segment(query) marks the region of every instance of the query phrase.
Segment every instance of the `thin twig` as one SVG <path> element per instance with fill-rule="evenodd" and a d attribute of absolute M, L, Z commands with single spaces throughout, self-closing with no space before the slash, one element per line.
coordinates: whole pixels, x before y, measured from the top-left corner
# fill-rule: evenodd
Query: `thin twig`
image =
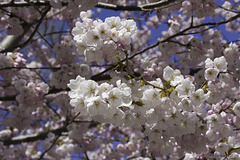
<path fill-rule="evenodd" d="M 218 22 L 212 23 L 214 22 L 205 23 L 198 25 L 194 26 L 190 26 L 179 32 L 171 36 L 170 36 L 163 40 L 159 40 L 150 46 L 144 49 L 133 54 L 132 56 L 128 57 L 128 59 L 131 59 L 138 55 L 139 55 L 149 50 L 150 49 L 157 47 L 160 43 L 164 43 L 169 41 L 170 40 L 171 40 L 176 37 L 184 35 L 185 33 L 186 32 L 192 29 L 198 28 L 204 26 L 212 25 L 212 27 L 217 26 L 228 23 L 228 22 L 233 21 L 238 18 L 240 17 L 240 12 L 239 14 L 232 17 L 225 21 Z M 111 70 L 117 66 L 117 64 L 113 65 L 113 66 L 108 68 L 101 72 L 93 76 L 92 75 L 92 79 L 98 79 L 96 78 Z M 122 62 L 126 61 L 126 58 L 122 60 Z"/>
<path fill-rule="evenodd" d="M 53 48 L 53 47 L 45 38 L 38 30 L 37 32 L 39 35 L 45 42 L 52 50 Z"/>
<path fill-rule="evenodd" d="M 17 69 L 15 70 L 22 69 L 36 70 L 41 69 L 45 69 L 49 70 L 47 69 L 52 70 L 58 70 L 62 68 L 60 67 L 4 67 L 6 68 L 1 68 L 0 71 L 4 70 L 8 70 Z"/>
<path fill-rule="evenodd" d="M 46 103 L 46 106 L 50 109 L 57 115 L 60 120 L 61 118 L 61 117 L 55 109 L 51 107 L 49 103 Z"/>
<path fill-rule="evenodd" d="M 19 45 L 17 45 L 7 49 L 1 51 L 1 53 L 10 52 L 17 48 L 23 48 L 29 44 L 40 26 L 42 22 L 45 17 L 45 16 L 51 8 L 50 6 L 48 7 L 47 7 L 45 11 L 43 13 L 36 26 L 34 30 L 29 37 L 25 42 Z"/>
<path fill-rule="evenodd" d="M 158 9 L 161 9 L 165 7 L 169 7 L 169 5 L 174 5 L 182 2 L 182 0 L 181 1 L 177 0 L 161 0 L 159 1 L 154 3 L 150 3 L 142 5 L 136 6 L 119 5 L 111 4 L 107 3 L 99 2 L 98 3 L 95 7 L 107 9 L 117 11 L 150 11 Z M 13 2 L 15 3 L 7 2 L 1 2 L 0 4 L 0 8 L 11 7 L 19 7 L 36 6 L 50 6 L 50 2 L 48 1 L 28 1 L 32 3 L 24 2 Z M 62 3 L 63 6 L 67 6 L 68 3 Z"/>
<path fill-rule="evenodd" d="M 47 152 L 53 148 L 58 139 L 61 135 L 60 133 L 59 135 L 57 135 L 51 145 L 51 146 L 48 147 L 41 155 L 39 159 L 40 160 L 42 159 Z"/>

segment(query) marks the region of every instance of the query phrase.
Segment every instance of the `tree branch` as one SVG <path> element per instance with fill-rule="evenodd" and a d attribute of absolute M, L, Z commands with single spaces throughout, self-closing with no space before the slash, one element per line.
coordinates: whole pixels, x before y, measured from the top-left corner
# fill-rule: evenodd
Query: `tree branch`
<path fill-rule="evenodd" d="M 63 132 L 67 132 L 66 126 L 62 126 L 64 127 L 61 127 L 57 129 L 53 130 L 40 133 L 36 133 L 31 135 L 22 135 L 8 139 L 5 140 L 1 139 L 0 140 L 5 145 L 19 144 L 25 142 L 32 142 L 34 141 L 46 139 L 49 133 L 52 133 L 56 135 L 60 135 Z"/>
<path fill-rule="evenodd" d="M 0 142 L 4 142 L 2 143 L 7 146 L 11 145 L 18 144 L 25 142 L 32 142 L 40 140 L 42 140 L 46 139 L 49 133 L 52 133 L 56 135 L 57 136 L 61 135 L 63 132 L 67 132 L 67 126 L 75 121 L 75 118 L 80 114 L 78 113 L 70 120 L 71 119 L 66 120 L 65 124 L 64 126 L 57 129 L 47 131 L 39 133 L 37 133 L 29 135 L 22 135 L 15 137 L 14 137 L 7 139 L 0 139 Z M 94 127 L 98 124 L 93 121 L 89 121 L 89 128 Z M 83 123 L 86 123 L 86 121 L 83 121 Z M 94 126 L 92 125 L 95 124 Z"/>
<path fill-rule="evenodd" d="M 24 30 L 24 31 L 21 35 L 17 36 L 13 35 L 8 35 L 5 37 L 4 38 L 0 44 L 0 50 L 11 50 L 11 48 L 15 48 L 17 47 L 19 43 L 27 32 L 30 29 L 31 25 L 27 23 L 23 23 L 22 26 Z"/>
<path fill-rule="evenodd" d="M 51 88 L 47 94 L 45 95 L 58 93 L 60 92 L 65 91 L 70 91 L 70 89 L 68 88 L 64 90 L 64 89 Z M 0 101 L 15 101 L 16 100 L 16 96 L 18 95 L 10 95 L 12 96 L 8 96 L 0 97 Z"/>
<path fill-rule="evenodd" d="M 136 6 L 127 6 L 111 4 L 107 3 L 99 2 L 98 3 L 95 7 L 107 9 L 117 11 L 150 11 L 160 9 L 168 6 L 169 5 L 181 3 L 184 0 L 162 0 L 157 2 Z M 35 6 L 50 6 L 50 2 L 48 1 L 31 1 L 31 3 L 25 2 L 4 2 L 0 3 L 0 8 L 9 7 L 25 7 L 34 5 Z M 62 3 L 63 6 L 65 6 L 68 4 L 66 3 Z"/>
<path fill-rule="evenodd" d="M 16 95 L 11 95 L 13 96 L 8 96 L 0 97 L 0 101 L 15 101 L 16 99 Z"/>
<path fill-rule="evenodd" d="M 39 159 L 40 160 L 41 160 L 48 151 L 52 149 L 61 135 L 61 133 L 57 135 L 50 146 L 42 153 Z"/>
<path fill-rule="evenodd" d="M 138 55 L 143 53 L 149 50 L 150 49 L 151 49 L 158 46 L 161 43 L 168 42 L 174 38 L 179 36 L 184 35 L 184 33 L 192 29 L 199 28 L 201 27 L 210 25 L 214 27 L 215 26 L 217 26 L 228 23 L 229 22 L 233 21 L 238 18 L 240 17 L 240 13 L 232 17 L 225 21 L 218 22 L 214 22 L 204 23 L 199 25 L 193 26 L 191 25 L 187 28 L 186 28 L 179 32 L 171 36 L 170 36 L 163 40 L 160 40 L 148 47 L 142 50 L 135 53 L 127 59 L 131 59 Z M 117 64 L 114 65 L 97 74 L 92 76 L 91 79 L 99 79 L 97 78 L 101 76 L 105 73 L 111 70 L 117 66 Z M 126 58 L 121 61 L 122 62 L 126 61 Z"/>
<path fill-rule="evenodd" d="M 12 70 L 17 69 L 15 70 L 26 69 L 33 70 L 44 69 L 49 70 L 47 69 L 52 70 L 59 70 L 62 68 L 60 67 L 4 67 L 6 68 L 1 68 L 0 71 L 5 70 Z"/>
<path fill-rule="evenodd" d="M 35 2 L 33 1 L 32 3 L 24 2 L 11 2 L 13 1 L 7 2 L 1 2 L 0 4 L 0 8 L 11 7 L 23 7 L 32 6 L 33 3 L 35 6 L 49 6 L 50 4 L 50 2 L 49 1 L 45 1 L 41 0 L 43 1 L 35 1 Z"/>
<path fill-rule="evenodd" d="M 49 5 L 43 13 L 41 17 L 38 21 L 39 21 L 34 29 L 34 30 L 29 37 L 25 42 L 19 45 L 17 45 L 13 42 L 17 42 L 20 41 L 23 37 L 25 33 L 20 36 L 14 36 L 10 39 L 8 39 L 7 43 L 6 43 L 3 44 L 8 44 L 10 46 L 7 46 L 7 47 L 2 44 L 4 43 L 3 42 L 0 44 L 1 48 L 4 48 L 4 50 L 1 50 L 0 53 L 10 52 L 19 47 L 22 48 L 28 45 L 34 36 L 41 24 L 45 16 L 51 8 Z M 30 25 L 29 28 L 30 30 Z M 1 5 L 0 7 L 1 9 Z"/>

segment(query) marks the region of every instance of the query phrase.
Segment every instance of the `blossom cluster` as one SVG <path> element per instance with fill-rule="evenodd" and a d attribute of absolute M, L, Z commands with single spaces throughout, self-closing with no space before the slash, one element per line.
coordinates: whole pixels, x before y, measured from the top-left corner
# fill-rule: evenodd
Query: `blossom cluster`
<path fill-rule="evenodd" d="M 228 64 L 224 56 L 220 56 L 222 57 L 216 58 L 215 58 L 213 62 L 210 58 L 206 59 L 205 63 L 205 67 L 207 68 L 205 71 L 205 79 L 209 81 L 214 81 L 217 77 L 220 71 L 221 72 L 226 72 L 227 70 L 227 64 Z"/>
<path fill-rule="evenodd" d="M 90 116 L 95 121 L 111 124 L 115 126 L 126 127 L 132 127 L 141 128 L 141 126 L 145 126 L 144 134 L 148 137 L 148 145 L 150 150 L 154 155 L 158 156 L 162 154 L 165 155 L 173 152 L 178 147 L 184 150 L 191 152 L 201 153 L 203 150 L 207 151 L 206 144 L 218 138 L 212 134 L 213 125 L 213 115 L 208 115 L 206 110 L 203 107 L 204 102 L 210 97 L 211 91 L 206 92 L 202 89 L 196 89 L 191 79 L 183 77 L 179 70 L 174 70 L 168 66 L 163 70 L 163 78 L 165 83 L 159 78 L 155 81 L 148 81 L 154 86 L 148 85 L 142 86 L 140 83 L 133 80 L 128 81 L 124 83 L 118 80 L 114 86 L 107 83 L 103 83 L 99 84 L 92 80 L 87 80 L 79 76 L 75 79 L 70 81 L 68 87 L 72 90 L 68 93 L 71 99 L 70 103 L 74 108 L 75 112 L 79 112 L 84 115 Z M 218 128 L 221 123 L 226 129 L 226 133 L 221 133 L 225 136 L 230 136 L 233 131 L 233 128 L 228 128 L 229 124 L 225 124 L 223 119 L 217 126 Z M 196 135 L 190 138 L 195 141 L 194 146 L 198 143 L 200 147 L 197 149 L 192 146 L 190 140 L 185 140 L 185 137 L 189 136 L 192 134 Z M 216 64 L 218 64 L 220 58 L 215 60 Z M 206 115 L 207 124 L 204 121 Z M 207 134 L 207 138 L 203 135 Z M 175 129 L 179 132 L 174 132 Z M 194 140 L 198 137 L 197 141 Z M 218 117 L 221 118 L 220 114 Z"/>
<path fill-rule="evenodd" d="M 150 152 L 156 156 L 168 155 L 177 152 L 181 155 L 186 151 L 185 159 L 192 157 L 196 157 L 196 155 L 207 151 L 211 149 L 215 149 L 214 156 L 219 158 L 231 148 L 237 148 L 238 144 L 232 144 L 232 139 L 238 140 L 239 138 L 235 133 L 231 123 L 227 119 L 223 107 L 216 108 L 222 103 L 219 89 L 226 87 L 227 79 L 229 79 L 228 68 L 230 59 L 227 55 L 220 57 L 217 51 L 220 44 L 221 34 L 209 29 L 209 35 L 204 35 L 204 42 L 211 36 L 215 38 L 214 43 L 203 46 L 203 42 L 196 38 L 189 37 L 188 43 L 190 46 L 190 56 L 194 56 L 195 52 L 208 52 L 198 57 L 199 63 L 188 63 L 181 58 L 179 62 L 184 65 L 179 68 L 185 73 L 181 74 L 180 70 L 171 68 L 166 64 L 164 69 L 158 69 L 161 64 L 153 64 L 149 63 L 150 56 L 145 60 L 141 59 L 141 69 L 134 68 L 134 64 L 128 64 L 149 81 L 136 81 L 134 78 L 126 81 L 125 77 L 127 73 L 118 74 L 119 81 L 115 76 L 118 73 L 112 73 L 112 79 L 111 83 L 99 83 L 79 76 L 75 79 L 71 80 L 68 86 L 71 90 L 69 93 L 71 107 L 74 107 L 74 111 L 95 121 L 112 125 L 118 127 L 130 127 L 139 129 L 143 128 L 143 132 L 147 139 L 147 145 Z M 170 58 L 171 52 L 183 52 L 180 46 L 174 46 L 174 43 L 163 43 L 159 45 L 160 54 L 154 56 L 166 59 Z M 172 35 L 178 32 L 185 25 L 181 22 L 184 17 L 180 17 L 173 16 L 169 22 L 171 25 L 166 36 Z M 204 67 L 195 76 L 200 75 L 204 78 L 202 81 L 197 78 L 184 76 L 184 74 L 188 74 L 191 70 L 182 70 L 192 64 L 195 67 Z M 83 55 L 87 58 L 86 51 L 87 47 L 95 47 L 102 46 L 102 42 L 98 40 L 95 44 L 84 46 Z M 74 39 L 77 45 L 79 38 L 75 33 L 76 27 L 73 31 Z M 228 158 L 240 156 L 235 152 L 228 154 Z M 232 112 L 238 114 L 238 103 L 236 103 Z M 229 142 L 225 143 L 220 143 L 223 137 L 228 137 Z M 141 33 L 137 32 L 133 37 L 134 41 L 138 42 L 136 35 Z M 235 124 L 239 116 L 233 117 Z M 218 150 L 223 144 L 225 149 Z M 195 155 L 187 153 L 198 153 Z M 205 63 L 200 62 L 205 59 Z M 121 144 L 117 147 L 122 148 Z M 179 56 L 185 57 L 185 54 Z M 155 78 L 155 76 L 163 78 Z M 198 147 L 194 147 L 197 143 Z M 194 60 L 194 57 L 189 58 Z M 205 108 L 211 108 L 210 110 Z"/>
<path fill-rule="evenodd" d="M 93 20 L 90 18 L 88 18 L 87 12 L 81 12 L 80 15 L 82 22 L 76 22 L 76 26 L 72 29 L 73 39 L 76 41 L 77 51 L 79 55 L 84 55 L 88 63 L 95 61 L 103 66 L 105 60 L 109 62 L 114 63 L 118 61 L 116 54 L 120 57 L 124 57 L 123 50 L 128 49 L 131 42 L 131 37 L 133 36 L 137 29 L 135 21 L 131 20 L 121 20 L 120 17 L 112 17 L 106 18 L 104 22 L 100 20 Z"/>

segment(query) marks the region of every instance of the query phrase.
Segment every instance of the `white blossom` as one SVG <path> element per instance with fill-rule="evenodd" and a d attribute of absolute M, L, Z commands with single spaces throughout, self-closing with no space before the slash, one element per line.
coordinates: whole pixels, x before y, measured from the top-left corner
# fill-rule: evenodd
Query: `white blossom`
<path fill-rule="evenodd" d="M 225 153 L 226 153 L 228 148 L 228 144 L 224 143 L 218 143 L 218 144 L 215 148 L 215 150 L 219 152 L 221 155 L 225 155 Z"/>
<path fill-rule="evenodd" d="M 108 17 L 110 18 L 106 18 L 105 21 L 109 26 L 111 29 L 117 28 L 115 29 L 119 30 L 122 26 L 122 25 L 121 21 L 119 17 Z"/>
<path fill-rule="evenodd" d="M 87 81 L 82 82 L 79 91 L 78 89 L 78 94 L 81 95 L 85 96 L 86 97 L 93 97 L 97 95 L 98 91 L 98 85 L 95 81 L 91 80 L 87 80 Z"/>
<path fill-rule="evenodd" d="M 219 70 L 214 68 L 209 68 L 205 70 L 205 75 L 204 75 L 206 80 L 210 81 L 214 81 L 216 79 L 219 72 Z"/>
<path fill-rule="evenodd" d="M 98 30 L 101 37 L 101 38 L 106 39 L 110 37 L 111 35 L 111 31 L 109 27 L 106 23 L 101 23 L 97 25 L 96 28 Z"/>
<path fill-rule="evenodd" d="M 123 105 L 122 93 L 120 89 L 116 88 L 113 88 L 108 94 L 108 100 L 110 105 L 116 107 L 121 107 L 119 106 Z"/>
<path fill-rule="evenodd" d="M 178 84 L 184 79 L 179 70 L 175 69 L 177 70 L 174 70 L 170 67 L 168 66 L 164 68 L 163 73 L 163 79 L 167 81 L 171 81 L 170 82 L 172 86 L 176 86 Z"/>
<path fill-rule="evenodd" d="M 123 27 L 126 28 L 127 32 L 128 32 L 132 35 L 133 34 L 137 31 L 136 22 L 135 21 L 130 19 L 131 20 L 124 20 L 122 23 Z"/>
<path fill-rule="evenodd" d="M 87 62 L 90 62 L 88 63 L 95 61 L 99 63 L 101 65 L 103 65 L 104 61 L 103 56 L 102 58 L 103 54 L 102 51 L 97 49 L 98 48 L 92 47 L 88 48 L 87 48 L 84 53 L 84 54 L 86 58 Z"/>
<path fill-rule="evenodd" d="M 233 111 L 239 118 L 240 116 L 240 102 L 238 102 L 234 105 L 233 110 Z"/>
<path fill-rule="evenodd" d="M 205 68 L 213 68 L 214 66 L 214 62 L 209 58 L 208 57 L 205 61 Z"/>
<path fill-rule="evenodd" d="M 195 87 L 189 79 L 184 79 L 181 83 L 181 84 L 176 87 L 176 91 L 178 92 L 180 98 L 181 97 L 187 97 L 189 96 L 194 92 L 195 88 Z"/>
<path fill-rule="evenodd" d="M 106 102 L 101 99 L 102 98 L 98 96 L 96 97 L 89 98 L 88 102 L 89 100 L 89 103 L 87 105 L 87 109 L 88 113 L 92 116 L 99 115 L 103 115 L 107 112 L 107 108 L 108 106 Z"/>
<path fill-rule="evenodd" d="M 181 103 L 180 101 L 178 105 L 185 111 L 192 111 L 193 110 L 192 101 L 191 103 L 190 99 L 186 98 L 182 98 Z"/>
<path fill-rule="evenodd" d="M 70 100 L 70 105 L 74 107 L 74 111 L 77 113 L 79 113 L 79 112 L 83 115 L 87 114 L 87 111 L 86 104 L 83 97 L 78 97 Z"/>
<path fill-rule="evenodd" d="M 86 40 L 86 44 L 90 46 L 96 47 L 97 48 L 101 48 L 103 43 L 102 38 L 101 40 L 101 35 L 99 31 L 100 30 L 94 29 L 90 31 L 86 33 L 86 34 L 84 39 Z"/>
<path fill-rule="evenodd" d="M 214 61 L 214 65 L 220 72 L 224 72 L 227 71 L 227 64 L 228 64 L 224 56 L 220 56 L 222 57 L 215 58 Z"/>
<path fill-rule="evenodd" d="M 204 102 L 208 97 L 208 95 L 203 93 L 205 92 L 201 89 L 198 89 L 198 90 L 193 93 L 192 92 L 191 98 L 192 104 L 195 104 L 193 105 L 198 106 Z"/>
<path fill-rule="evenodd" d="M 159 105 L 158 104 L 160 100 L 160 96 L 158 92 L 154 89 L 149 89 L 143 92 L 143 103 L 147 105 L 148 107 L 153 106 Z"/>
<path fill-rule="evenodd" d="M 70 83 L 66 85 L 72 90 L 68 93 L 68 94 L 70 98 L 74 98 L 77 97 L 77 90 L 79 89 L 80 85 L 80 83 L 84 81 L 86 79 L 84 78 L 79 75 L 80 76 L 75 77 L 77 78 L 75 79 L 70 80 Z"/>

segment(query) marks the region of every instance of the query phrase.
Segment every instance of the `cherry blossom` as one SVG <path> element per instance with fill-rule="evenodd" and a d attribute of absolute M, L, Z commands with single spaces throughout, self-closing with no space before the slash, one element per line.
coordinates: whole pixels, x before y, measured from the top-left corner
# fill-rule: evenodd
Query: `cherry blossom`
<path fill-rule="evenodd" d="M 0 103 L 0 153 L 1 159 L 106 159 L 135 159 L 139 160 L 162 159 L 240 159 L 240 98 L 239 94 L 240 74 L 239 42 L 238 35 L 240 31 L 239 12 L 240 1 L 186 0 L 94 0 L 90 1 L 78 0 L 15 1 L 5 0 L 0 2 Z"/>

